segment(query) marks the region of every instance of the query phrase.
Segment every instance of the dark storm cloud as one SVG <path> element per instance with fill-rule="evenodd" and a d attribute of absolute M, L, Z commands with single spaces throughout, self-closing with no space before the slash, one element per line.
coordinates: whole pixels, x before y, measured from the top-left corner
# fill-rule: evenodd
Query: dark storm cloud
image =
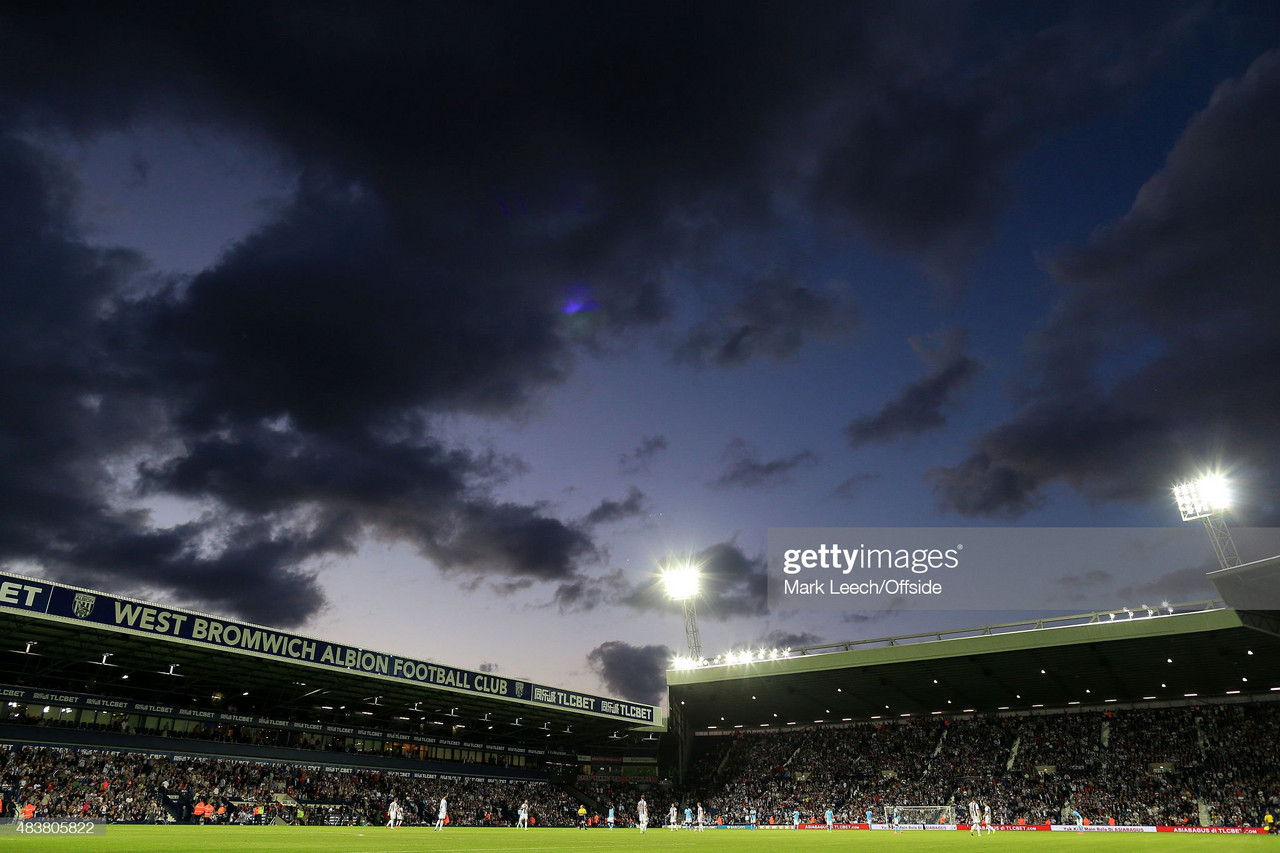
<path fill-rule="evenodd" d="M 528 389 L 558 380 L 563 351 L 552 311 L 517 290 L 492 286 L 483 303 L 442 281 L 433 267 L 406 259 L 389 245 L 385 221 L 371 199 L 318 182 L 300 194 L 294 209 L 235 248 L 213 270 L 142 297 L 126 297 L 139 262 L 127 253 L 89 251 L 67 236 L 75 189 L 15 144 L 6 153 L 14 190 L 6 199 L 28 219 L 44 206 L 50 214 L 6 253 L 14 286 L 6 291 L 29 321 L 7 324 L 9 364 L 31 363 L 24 375 L 39 388 L 10 388 L 27 406 L 6 432 L 33 445 L 8 470 L 42 491 L 59 488 L 58 505 L 45 499 L 43 529 L 15 516 L 14 528 L 29 534 L 7 552 L 67 577 L 109 586 L 159 590 L 184 601 L 279 625 L 298 625 L 324 604 L 306 560 L 354 552 L 364 533 L 403 538 L 446 571 L 487 576 L 496 586 L 532 580 L 569 581 L 596 549 L 588 536 L 536 507 L 496 501 L 485 490 L 519 470 L 513 461 L 443 447 L 426 432 L 418 409 L 501 411 L 521 407 Z M 200 522 L 163 530 L 148 529 L 145 516 L 116 509 L 107 499 L 104 463 L 121 456 L 137 459 L 137 485 L 144 495 L 216 502 Z M 59 431 L 32 428 L 38 419 L 63 423 Z M 24 486 L 15 482 L 6 494 L 23 503 Z"/>
<path fill-rule="evenodd" d="M 154 528 L 144 512 L 120 508 L 113 499 L 110 465 L 139 455 L 164 438 L 161 408 L 112 354 L 112 302 L 116 293 L 127 289 L 140 270 L 140 259 L 128 252 L 86 248 L 73 223 L 78 186 L 26 144 L 0 136 L 0 222 L 0 301 L 5 319 L 0 328 L 0 436 L 0 560 L 39 564 L 57 576 L 91 585 L 105 582 L 123 591 L 163 590 L 183 601 L 228 610 L 250 619 L 286 626 L 296 625 L 324 604 L 314 576 L 299 564 L 343 539 L 338 518 L 319 524 L 286 526 L 259 521 L 240 525 L 232 543 L 216 549 L 203 548 L 223 527 L 208 517 L 169 529 Z"/>
<path fill-rule="evenodd" d="M 569 279 L 589 280 L 604 315 L 624 324 L 652 321 L 666 312 L 659 282 L 674 256 L 704 257 L 709 241 L 728 248 L 699 223 L 734 228 L 752 220 L 748 241 L 810 213 L 799 204 L 851 219 L 870 238 L 949 269 L 981 239 L 1010 194 L 1009 168 L 1045 135 L 1098 115 L 1124 101 L 1204 13 L 1181 4 L 1118 4 L 1035 10 L 1016 20 L 978 4 L 901 3 L 688 4 L 650 1 L 602 4 L 437 4 L 350 6 L 296 2 L 191 6 L 77 3 L 11 5 L 0 19 L 1 87 L 19 94 L 6 108 L 9 119 L 86 131 L 159 116 L 226 125 L 269 136 L 300 161 L 367 183 L 396 210 L 395 223 L 406 235 L 435 230 L 497 239 L 512 264 L 553 258 Z M 742 319 L 722 328 L 699 329 L 695 351 L 730 364 L 752 352 L 786 352 L 795 328 L 751 328 L 749 304 Z"/>
<path fill-rule="evenodd" d="M 755 648 L 777 649 L 796 648 L 821 644 L 824 638 L 809 632 L 796 633 L 775 629 L 760 637 L 754 645 Z"/>
<path fill-rule="evenodd" d="M 860 78 L 832 99 L 815 187 L 818 200 L 848 214 L 860 229 L 885 245 L 922 250 L 924 264 L 945 278 L 954 276 L 989 234 L 995 216 L 1014 196 L 1010 166 L 1047 135 L 1109 110 L 1134 94 L 1147 75 L 1186 39 L 1206 9 L 1192 5 L 1113 7 L 1082 17 L 1046 22 L 1035 33 L 971 33 L 966 7 L 933 5 L 928 9 L 934 25 L 917 28 L 930 50 L 919 50 L 900 35 L 883 48 L 897 67 L 875 87 L 864 87 Z M 968 51 L 973 62 L 959 60 Z"/>
<path fill-rule="evenodd" d="M 451 520 L 456 520 L 457 528 L 440 537 L 431 537 L 422 543 L 425 551 L 448 569 L 457 569 L 482 574 L 497 572 L 528 576 L 537 580 L 559 580 L 574 576 L 579 561 L 594 554 L 594 545 L 588 536 L 543 513 L 536 507 L 507 503 L 467 502 Z"/>
<path fill-rule="evenodd" d="M 1081 575 L 1073 574 L 1064 575 L 1053 579 L 1053 583 L 1060 588 L 1059 593 L 1049 598 L 1054 601 L 1064 601 L 1073 604 L 1087 600 L 1091 596 L 1097 596 L 1098 588 L 1104 585 L 1110 585 L 1113 579 L 1112 574 L 1104 570 L 1090 570 Z"/>
<path fill-rule="evenodd" d="M 639 489 L 631 487 L 625 500 L 619 501 L 605 499 L 588 513 L 583 522 L 588 526 L 612 523 L 634 517 L 646 515 L 648 511 L 647 497 Z"/>
<path fill-rule="evenodd" d="M 411 440 L 409 428 L 390 437 L 345 430 L 335 436 L 307 433 L 278 424 L 225 428 L 188 443 L 160 463 L 141 465 L 141 483 L 150 493 L 213 499 L 237 512 L 283 518 L 346 519 L 345 536 L 331 538 L 328 551 L 352 552 L 364 531 L 408 541 L 444 570 L 480 576 L 496 582 L 515 580 L 564 581 L 574 576 L 578 561 L 592 556 L 595 546 L 586 534 L 546 514 L 540 507 L 496 501 L 483 496 L 483 484 L 505 478 L 508 461 L 445 448 L 424 435 Z"/>
<path fill-rule="evenodd" d="M 823 293 L 796 284 L 785 278 L 775 278 L 754 283 L 740 301 L 723 311 L 718 311 L 693 329 L 677 349 L 676 359 L 697 365 L 712 364 L 722 367 L 742 365 L 762 356 L 779 360 L 795 354 L 809 338 L 836 340 L 851 336 L 859 326 L 859 313 L 839 292 Z"/>
<path fill-rule="evenodd" d="M 966 515 L 1016 516 L 1043 503 L 1045 487 L 1061 480 L 1095 500 L 1166 501 L 1170 482 L 1222 461 L 1243 470 L 1258 494 L 1274 494 L 1280 486 L 1275 420 L 1280 411 L 1280 340 L 1274 322 L 1280 314 L 1280 157 L 1280 51 L 1260 57 L 1242 79 L 1221 84 L 1206 108 L 1191 121 L 1161 170 L 1145 184 L 1125 217 L 1096 233 L 1087 245 L 1062 251 L 1049 266 L 1062 292 L 1053 316 L 1034 341 L 1035 370 L 1022 393 L 1022 407 L 1011 420 L 980 435 L 969 458 L 932 474 L 940 505 Z M 1252 524 L 1276 523 L 1280 513 L 1274 504 L 1263 504 Z"/>
<path fill-rule="evenodd" d="M 521 386 L 541 369 L 505 361 L 471 362 L 468 387 L 395 373 L 379 375 L 368 362 L 366 327 L 341 328 L 340 315 L 359 313 L 382 334 L 395 338 L 393 299 L 349 300 L 323 290 L 342 270 L 308 267 L 309 253 L 296 248 L 315 232 L 281 225 L 245 243 L 216 270 L 196 279 L 180 294 L 168 289 L 144 298 L 130 297 L 142 263 L 131 253 L 86 248 L 72 224 L 77 186 L 24 143 L 0 141 L 0 168 L 6 190 L 0 215 L 7 224 L 0 245 L 5 322 L 1 327 L 4 397 L 12 402 L 0 417 L 6 439 L 0 491 L 6 510 L 0 528 L 0 559 L 33 563 L 64 579 L 126 591 L 148 590 L 194 605 L 280 626 L 298 626 L 325 604 L 309 560 L 353 553 L 365 531 L 405 538 L 445 569 L 539 580 L 568 580 L 595 549 L 589 537 L 535 508 L 487 499 L 485 485 L 504 480 L 515 466 L 509 460 L 444 448 L 424 433 L 407 404 L 432 398 L 422 381 L 454 407 L 518 406 Z M 145 512 L 124 508 L 110 468 L 134 460 L 142 495 L 186 497 L 211 507 L 198 520 L 168 528 L 154 528 Z M 312 287 L 289 295 L 288 273 L 308 270 Z M 285 343 L 310 337 L 316 347 L 316 364 Z M 281 277 L 283 292 L 252 286 L 268 275 Z M 366 383 L 344 380 L 344 371 L 362 371 Z M 207 287 L 222 287 L 225 301 L 207 298 Z M 439 356 L 420 356 L 440 368 Z"/>
<path fill-rule="evenodd" d="M 127 183 L 130 188 L 143 188 L 147 186 L 150 180 L 151 162 L 146 158 L 139 154 L 135 153 L 130 159 L 130 168 L 131 176 Z"/>
<path fill-rule="evenodd" d="M 664 645 L 635 646 L 623 641 L 608 641 L 591 650 L 587 656 L 588 666 L 598 674 L 605 687 L 612 695 L 632 701 L 657 705 L 666 694 L 665 673 L 674 656 L 673 651 Z"/>
<path fill-rule="evenodd" d="M 881 479 L 881 474 L 866 472 L 858 472 L 844 480 L 833 489 L 833 495 L 847 501 L 853 502 L 860 499 L 868 485 Z"/>
<path fill-rule="evenodd" d="M 926 376 L 909 384 L 900 394 L 887 402 L 876 414 L 856 418 L 845 427 L 845 434 L 853 448 L 875 441 L 890 441 L 903 437 L 915 436 L 930 430 L 945 427 L 947 423 L 946 408 L 953 403 L 957 393 L 969 386 L 980 369 L 980 363 L 963 352 L 965 337 L 962 331 L 952 330 L 932 340 L 916 337 L 910 343 L 922 360 L 932 368 Z"/>
<path fill-rule="evenodd" d="M 890 609 L 875 611 L 850 611 L 842 614 L 841 621 L 855 625 L 867 625 L 889 620 L 901 615 L 904 611 L 896 606 L 902 602 L 899 598 L 890 603 L 895 607 Z"/>
<path fill-rule="evenodd" d="M 1220 569 L 1216 562 L 1207 562 L 1203 565 L 1187 567 L 1170 571 L 1147 583 L 1135 586 L 1127 586 L 1117 590 L 1116 598 L 1131 607 L 1147 605 L 1157 607 L 1165 603 L 1174 604 L 1209 600 L 1218 598 L 1219 594 L 1207 576 L 1207 572 Z"/>
<path fill-rule="evenodd" d="M 620 455 L 618 462 L 619 473 L 627 475 L 634 475 L 648 472 L 651 461 L 659 454 L 668 448 L 669 442 L 666 436 L 660 435 L 644 436 L 638 446 L 628 453 Z"/>
<path fill-rule="evenodd" d="M 630 587 L 620 570 L 614 570 L 601 577 L 580 576 L 558 585 L 548 606 L 554 606 L 562 613 L 587 612 L 603 605 L 613 605 L 628 595 Z"/>
<path fill-rule="evenodd" d="M 376 422 L 415 407 L 485 412 L 506 411 L 520 405 L 533 388 L 559 380 L 568 368 L 564 341 L 557 331 L 557 307 L 550 293 L 506 279 L 463 245 L 430 246 L 428 255 L 411 254 L 398 245 L 384 208 L 372 196 L 323 180 L 310 181 L 281 218 L 242 241 L 216 265 L 179 289 L 155 297 L 139 311 L 151 325 L 143 329 L 148 346 L 167 351 L 159 372 L 183 398 L 182 421 L 194 429 L 208 428 L 226 417 L 238 420 L 289 416 L 302 428 L 333 429 Z"/>
<path fill-rule="evenodd" d="M 795 471 L 814 468 L 820 458 L 810 451 L 806 450 L 772 460 L 759 459 L 759 451 L 743 439 L 735 438 L 725 449 L 721 459 L 727 464 L 726 470 L 712 482 L 712 486 L 721 489 L 745 489 L 768 490 L 789 483 Z"/>

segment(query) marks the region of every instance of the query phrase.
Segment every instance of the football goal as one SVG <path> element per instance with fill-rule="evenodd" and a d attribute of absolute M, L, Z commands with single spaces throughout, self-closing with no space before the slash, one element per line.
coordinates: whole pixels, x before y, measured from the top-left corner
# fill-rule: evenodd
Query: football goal
<path fill-rule="evenodd" d="M 900 824 L 930 825 L 949 824 L 955 825 L 955 810 L 953 805 L 934 805 L 930 806 L 912 805 L 885 806 L 885 824 L 892 824 L 894 809 L 898 811 Z"/>

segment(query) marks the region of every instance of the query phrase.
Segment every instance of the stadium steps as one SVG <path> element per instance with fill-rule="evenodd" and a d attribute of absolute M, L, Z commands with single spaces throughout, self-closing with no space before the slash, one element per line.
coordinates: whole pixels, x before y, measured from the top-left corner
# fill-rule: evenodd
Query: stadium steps
<path fill-rule="evenodd" d="M 738 747 L 739 741 L 734 738 L 712 775 L 713 780 L 718 780 L 723 773 L 733 753 Z"/>
<path fill-rule="evenodd" d="M 1005 767 L 1006 772 L 1012 772 L 1020 746 L 1021 739 L 1021 735 L 1018 735 L 1011 746 L 1009 758 Z"/>
<path fill-rule="evenodd" d="M 587 806 L 589 810 L 595 813 L 600 813 L 607 810 L 602 807 L 602 803 L 571 784 L 565 783 L 560 783 L 559 787 L 567 794 L 576 801 Z"/>
<path fill-rule="evenodd" d="M 179 794 L 162 789 L 157 788 L 154 792 L 156 799 L 159 803 L 164 811 L 171 819 L 175 823 L 181 821 L 183 815 L 181 806 L 179 804 Z"/>
<path fill-rule="evenodd" d="M 1197 800 L 1199 825 L 1203 827 L 1210 826 L 1212 821 L 1210 807 L 1204 800 Z"/>

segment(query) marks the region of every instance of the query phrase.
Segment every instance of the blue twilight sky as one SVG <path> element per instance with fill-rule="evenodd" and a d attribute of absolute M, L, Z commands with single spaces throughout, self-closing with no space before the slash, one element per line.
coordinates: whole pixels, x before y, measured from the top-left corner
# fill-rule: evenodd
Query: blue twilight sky
<path fill-rule="evenodd" d="M 684 642 L 680 614 L 654 592 L 656 566 L 675 555 L 699 560 L 713 583 L 698 604 L 706 650 L 837 641 L 1005 620 L 1002 612 L 769 612 L 764 548 L 769 527 L 1173 526 L 1172 480 L 1220 467 L 1240 484 L 1235 523 L 1264 527 L 1280 523 L 1280 334 L 1280 13 L 1274 3 L 646 3 L 89 3 L 9 4 L 0 24 L 0 560 L 6 568 L 390 651 L 657 702 L 665 665 Z M 1208 540 L 1179 564 L 1142 570 L 1116 564 L 1091 577 L 1116 597 L 1208 598 Z M 1063 580 L 1031 567 L 1029 586 Z"/>

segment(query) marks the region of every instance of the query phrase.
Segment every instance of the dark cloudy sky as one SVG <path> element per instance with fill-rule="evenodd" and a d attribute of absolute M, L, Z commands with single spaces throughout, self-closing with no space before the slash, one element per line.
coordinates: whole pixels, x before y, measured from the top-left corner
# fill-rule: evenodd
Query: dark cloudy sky
<path fill-rule="evenodd" d="M 668 655 L 683 644 L 682 620 L 651 589 L 656 563 L 674 554 L 702 558 L 716 586 L 699 604 L 708 651 L 745 643 L 831 641 L 975 623 L 976 614 L 770 613 L 763 598 L 765 531 L 779 526 L 1161 526 L 1175 523 L 1168 487 L 1182 473 L 1221 465 L 1243 484 L 1239 524 L 1280 524 L 1280 11 L 1270 2 L 1139 3 L 260 2 L 6 4 L 0 17 L 0 559 L 7 568 L 454 664 L 654 701 Z M 1211 594 L 1187 566 L 1171 566 L 1163 593 L 1182 601 Z"/>

